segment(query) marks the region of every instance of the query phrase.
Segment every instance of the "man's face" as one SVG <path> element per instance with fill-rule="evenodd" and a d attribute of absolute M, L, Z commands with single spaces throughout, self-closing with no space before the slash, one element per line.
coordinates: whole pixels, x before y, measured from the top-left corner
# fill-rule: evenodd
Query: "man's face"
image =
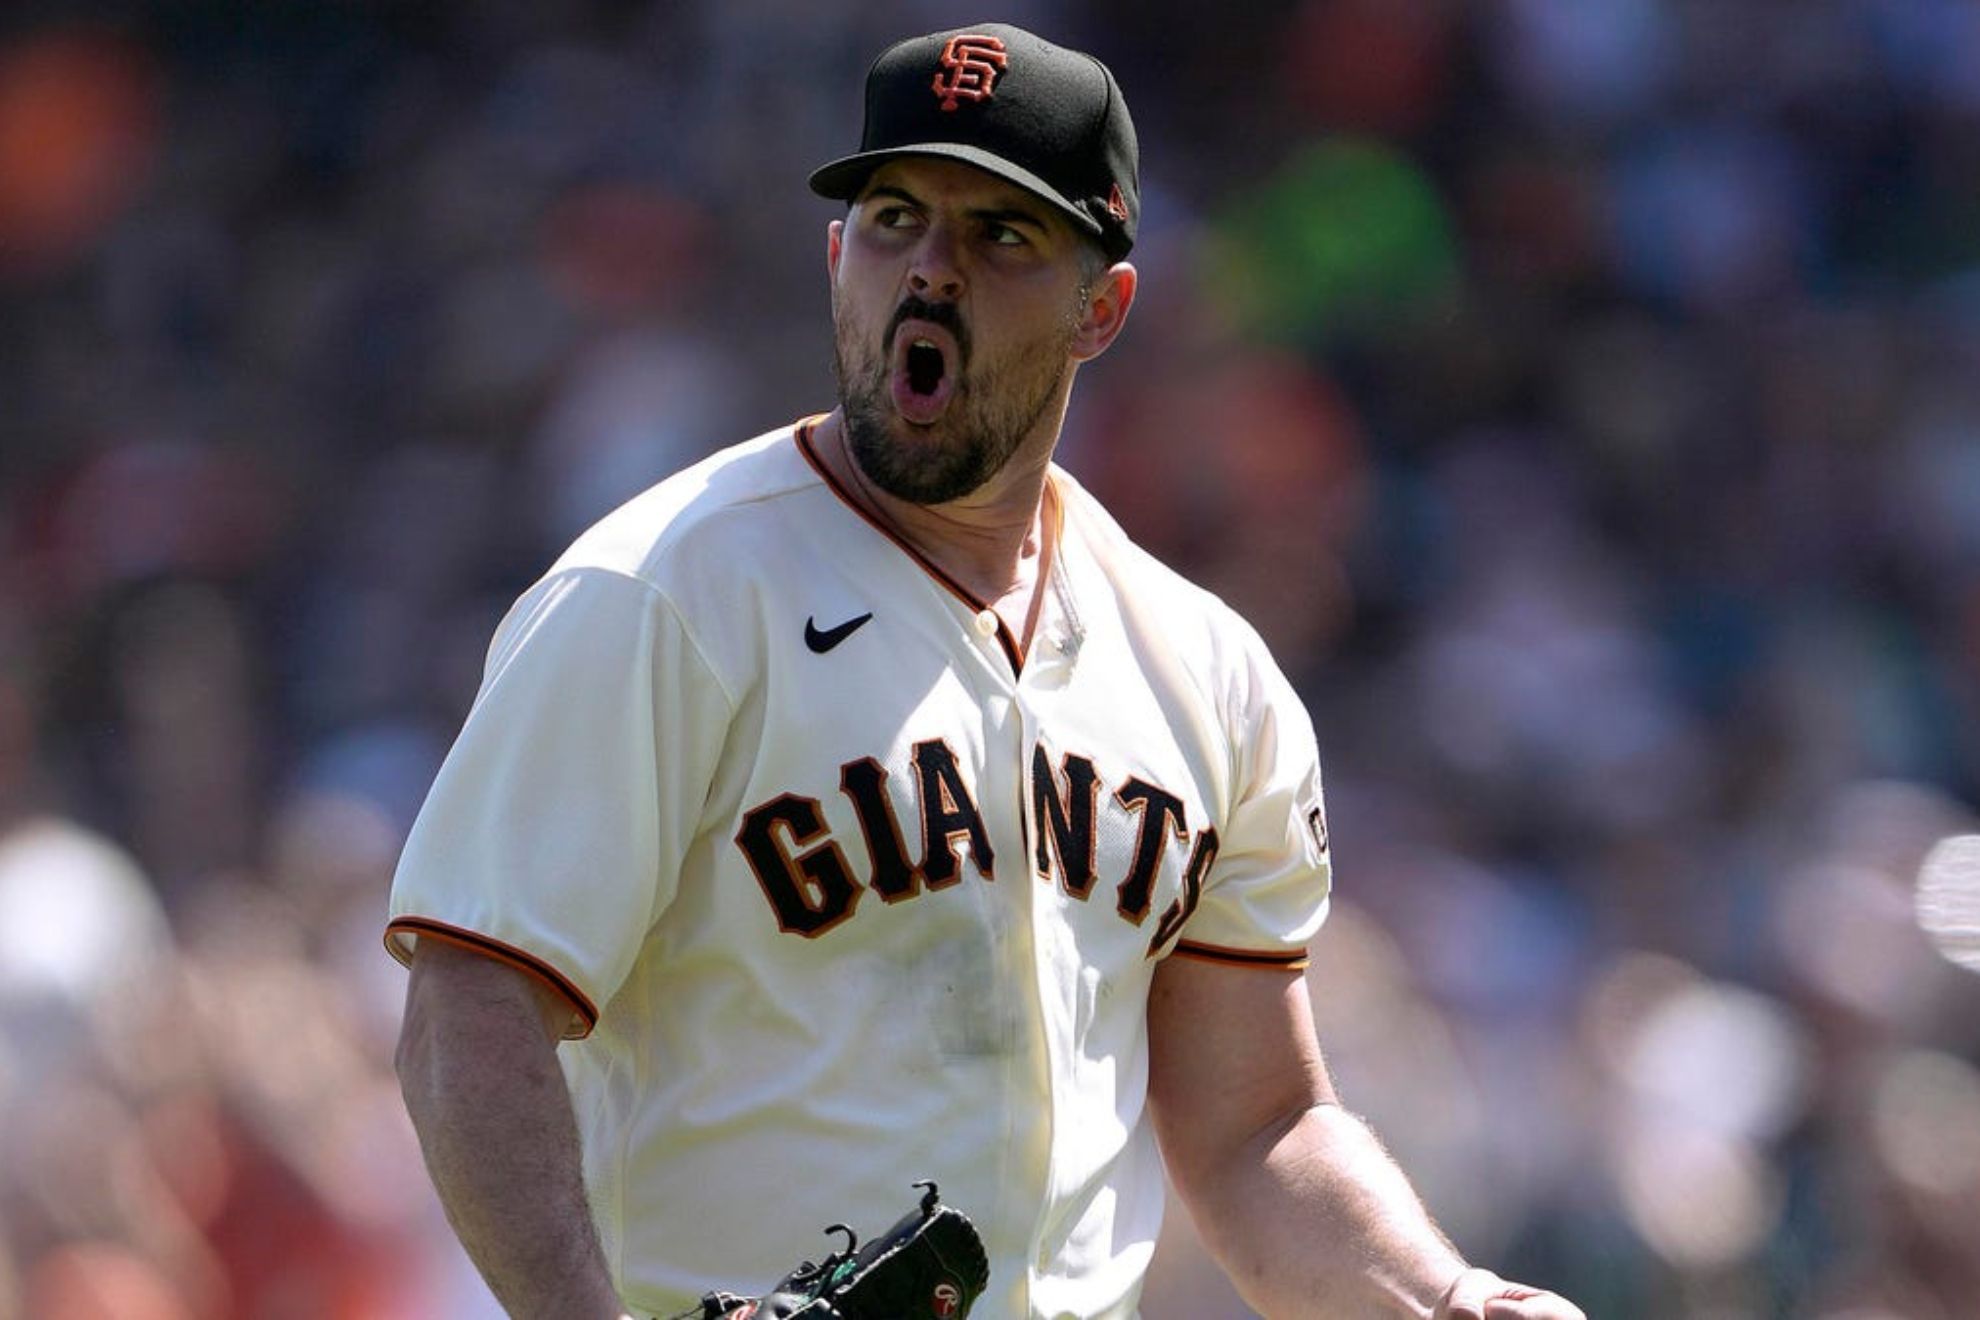
<path fill-rule="evenodd" d="M 829 255 L 832 277 L 836 367 L 851 453 L 868 479 L 891 495 L 920 504 L 938 504 L 966 496 L 992 478 L 1027 439 L 1052 440 L 1073 364 L 1085 355 L 1077 347 L 1090 293 L 1080 242 L 1068 221 L 1032 194 L 971 166 L 928 156 L 889 161 L 875 172 L 833 235 Z"/>

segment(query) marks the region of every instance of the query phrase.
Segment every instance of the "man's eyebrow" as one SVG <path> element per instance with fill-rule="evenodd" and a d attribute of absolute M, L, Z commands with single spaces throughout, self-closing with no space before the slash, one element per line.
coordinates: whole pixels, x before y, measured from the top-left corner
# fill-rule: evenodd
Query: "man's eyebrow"
<path fill-rule="evenodd" d="M 1049 224 L 1040 212 L 1019 203 L 1008 202 L 1004 204 L 971 209 L 968 213 L 972 218 L 981 221 L 1024 224 L 1043 232 L 1049 232 Z M 863 205 L 884 197 L 923 211 L 927 204 L 904 188 L 893 184 L 878 184 L 872 186 L 856 200 Z"/>
<path fill-rule="evenodd" d="M 880 197 L 889 197 L 921 210 L 925 205 L 908 191 L 895 185 L 882 184 L 873 186 L 856 200 L 863 204 Z"/>
<path fill-rule="evenodd" d="M 975 208 L 970 213 L 972 217 L 981 220 L 1007 224 L 1014 223 L 1024 224 L 1046 233 L 1049 228 L 1044 218 L 1038 213 L 1027 208 L 1014 206 Z"/>

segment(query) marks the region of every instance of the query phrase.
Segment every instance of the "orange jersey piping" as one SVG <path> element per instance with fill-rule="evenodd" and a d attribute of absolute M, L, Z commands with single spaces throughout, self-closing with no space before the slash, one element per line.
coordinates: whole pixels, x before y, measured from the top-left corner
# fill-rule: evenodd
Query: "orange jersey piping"
<path fill-rule="evenodd" d="M 431 939 L 494 958 L 541 981 L 567 1000 L 582 1020 L 582 1029 L 574 1033 L 566 1030 L 563 1039 L 584 1039 L 595 1028 L 599 1014 L 592 1002 L 569 978 L 545 961 L 527 952 L 483 934 L 424 917 L 400 917 L 388 923 L 384 938 L 388 952 L 401 963 L 409 962 L 410 950 L 396 942 L 395 936 L 408 935 Z"/>
<path fill-rule="evenodd" d="M 806 418 L 796 426 L 795 439 L 801 453 L 835 497 L 904 552 L 925 572 L 953 595 L 979 614 L 990 608 L 907 541 L 869 512 L 855 500 L 817 454 L 811 442 L 811 434 L 823 416 Z M 1013 673 L 1021 673 L 1025 659 L 1025 651 L 999 614 L 997 637 L 1013 668 Z"/>
<path fill-rule="evenodd" d="M 1288 970 L 1302 970 L 1309 964 L 1309 955 L 1307 950 L 1273 951 L 1243 950 L 1185 940 L 1179 940 L 1172 950 L 1172 954 L 1225 964 L 1276 968 Z"/>

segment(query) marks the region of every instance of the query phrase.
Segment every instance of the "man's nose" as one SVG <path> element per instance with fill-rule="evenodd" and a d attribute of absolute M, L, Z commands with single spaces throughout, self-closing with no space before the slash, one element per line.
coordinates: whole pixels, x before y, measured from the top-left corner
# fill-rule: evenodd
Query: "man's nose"
<path fill-rule="evenodd" d="M 946 225 L 934 225 L 929 228 L 915 252 L 908 276 L 910 287 L 917 295 L 936 301 L 950 301 L 959 297 L 965 287 L 952 231 Z"/>

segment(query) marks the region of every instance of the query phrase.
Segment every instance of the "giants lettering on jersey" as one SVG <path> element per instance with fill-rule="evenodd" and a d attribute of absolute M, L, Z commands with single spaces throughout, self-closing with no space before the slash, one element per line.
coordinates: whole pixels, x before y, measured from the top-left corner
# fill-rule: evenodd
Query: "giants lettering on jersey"
<path fill-rule="evenodd" d="M 955 885 L 963 875 L 956 848 L 963 842 L 980 878 L 994 880 L 994 854 L 982 816 L 951 747 L 941 739 L 915 743 L 911 759 L 913 793 L 920 826 L 920 855 L 911 856 L 884 766 L 870 756 L 841 765 L 839 792 L 850 802 L 864 839 L 869 865 L 862 884 L 825 821 L 824 804 L 815 798 L 785 792 L 745 812 L 734 841 L 747 860 L 783 931 L 814 939 L 846 921 L 869 889 L 890 904 Z M 1135 821 L 1134 845 L 1112 892 L 1118 917 L 1140 927 L 1150 914 L 1157 880 L 1169 846 L 1189 844 L 1179 896 L 1166 905 L 1147 948 L 1151 957 L 1178 932 L 1196 907 L 1220 842 L 1213 826 L 1191 836 L 1184 799 L 1138 776 L 1131 776 L 1108 796 L 1108 809 Z M 1031 762 L 1031 803 L 1036 837 L 1034 861 L 1037 876 L 1083 902 L 1089 900 L 1098 881 L 1098 816 L 1101 809 L 1099 774 L 1090 758 L 1067 752 L 1054 769 L 1042 745 L 1034 745 Z"/>

